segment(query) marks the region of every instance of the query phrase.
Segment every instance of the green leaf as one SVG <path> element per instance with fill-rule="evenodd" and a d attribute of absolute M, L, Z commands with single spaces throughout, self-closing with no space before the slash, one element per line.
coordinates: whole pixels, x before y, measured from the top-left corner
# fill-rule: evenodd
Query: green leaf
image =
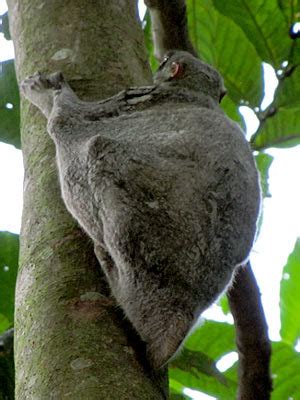
<path fill-rule="evenodd" d="M 12 324 L 11 321 L 10 321 L 2 314 L 0 314 L 0 334 L 5 331 L 9 328 L 10 328 Z"/>
<path fill-rule="evenodd" d="M 169 396 L 170 400 L 186 400 L 190 398 L 186 396 L 183 394 L 172 394 L 171 392 L 170 398 Z"/>
<path fill-rule="evenodd" d="M 260 175 L 260 181 L 262 192 L 263 199 L 264 198 L 269 197 L 271 197 L 271 195 L 269 191 L 269 185 L 268 181 L 269 177 L 269 169 L 272 163 L 274 158 L 270 155 L 266 153 L 262 152 L 259 152 L 255 157 L 256 164 Z M 257 224 L 257 237 L 258 237 L 262 226 L 263 220 L 263 215 L 264 217 L 263 210 L 262 210 L 259 217 Z"/>
<path fill-rule="evenodd" d="M 159 64 L 154 55 L 154 49 L 152 37 L 151 26 L 151 20 L 150 16 L 149 11 L 147 11 L 144 17 L 143 23 L 144 29 L 143 28 L 144 34 L 144 39 L 146 47 L 148 51 L 150 65 L 152 72 L 156 71 L 159 65 Z"/>
<path fill-rule="evenodd" d="M 175 380 L 174 380 L 170 378 L 169 380 L 169 384 L 170 392 L 174 394 L 181 394 L 182 396 L 183 391 L 185 387 L 185 386 Z"/>
<path fill-rule="evenodd" d="M 180 354 L 180 357 L 176 358 L 171 364 L 171 368 L 178 368 L 189 373 L 197 378 L 197 377 L 201 376 L 201 372 L 202 373 L 209 376 L 215 377 L 219 381 L 224 384 L 226 383 L 226 380 L 222 373 L 218 370 L 216 366 L 215 361 L 202 352 L 198 351 L 192 351 L 185 348 Z"/>
<path fill-rule="evenodd" d="M 189 27 L 192 39 L 202 59 L 216 66 L 224 78 L 229 97 L 238 104 L 242 99 L 253 107 L 261 103 L 262 89 L 261 59 L 258 56 L 254 47 L 247 38 L 242 29 L 231 20 L 216 10 L 213 6 L 211 0 L 200 0 L 196 2 L 192 0 L 187 0 Z"/>
<path fill-rule="evenodd" d="M 251 138 L 251 145 L 254 150 L 261 150 L 273 147 L 287 148 L 300 144 L 300 106 L 299 108 L 287 109 L 283 109 L 276 113 L 265 121 L 255 135 Z"/>
<path fill-rule="evenodd" d="M 223 14 L 232 19 L 236 24 L 240 26 L 255 47 L 262 60 L 268 62 L 276 69 L 280 68 L 282 62 L 290 59 L 290 53 L 292 46 L 294 46 L 293 40 L 289 36 L 289 26 L 282 11 L 275 0 L 253 0 L 249 1 L 241 0 L 213 0 L 215 7 Z M 284 12 L 287 12 L 286 7 Z"/>
<path fill-rule="evenodd" d="M 11 40 L 10 32 L 9 31 L 9 27 L 8 14 L 7 12 L 0 16 L 0 32 L 2 32 L 3 33 L 6 40 Z"/>
<path fill-rule="evenodd" d="M 300 0 L 277 0 L 278 6 L 281 11 L 288 29 L 289 31 L 295 23 L 300 21 L 300 16 L 299 12 L 300 8 Z M 290 50 L 290 55 L 288 60 L 295 64 L 299 64 L 300 60 L 300 40 L 295 38 L 296 39 L 292 39 L 292 44 Z"/>
<path fill-rule="evenodd" d="M 260 174 L 260 181 L 262 190 L 262 194 L 264 198 L 266 197 L 270 197 L 269 186 L 268 182 L 269 176 L 269 169 L 272 163 L 274 158 L 270 155 L 263 152 L 259 152 L 255 157 L 256 164 Z"/>
<path fill-rule="evenodd" d="M 275 93 L 275 100 L 274 105 L 279 111 L 284 108 L 284 109 L 295 108 L 300 108 L 300 70 L 299 65 L 290 75 L 280 82 L 277 89 Z"/>
<path fill-rule="evenodd" d="M 221 105 L 222 108 L 228 117 L 237 122 L 240 126 L 244 127 L 244 122 L 238 110 L 239 105 L 235 103 L 231 100 L 229 96 L 225 96 L 222 100 Z"/>
<path fill-rule="evenodd" d="M 217 360 L 227 353 L 235 350 L 234 327 L 228 324 L 212 321 L 206 321 L 203 325 L 194 332 L 187 340 L 183 354 L 183 358 L 174 361 L 169 370 L 170 378 L 179 385 L 204 392 L 223 400 L 234 399 L 237 388 L 237 378 L 236 367 L 229 372 L 227 370 L 225 375 L 218 371 L 213 360 Z"/>
<path fill-rule="evenodd" d="M 234 399 L 236 394 L 237 388 L 237 384 L 236 380 L 226 379 L 226 383 L 222 383 L 218 380 L 213 377 L 205 375 L 200 373 L 198 378 L 194 375 L 177 368 L 175 369 L 170 368 L 169 371 L 169 375 L 171 379 L 178 382 L 182 385 L 191 389 L 206 393 L 219 399 L 226 400 L 230 400 Z"/>
<path fill-rule="evenodd" d="M 230 313 L 230 309 L 228 299 L 226 295 L 227 294 L 223 294 L 221 298 L 219 299 L 218 303 L 220 306 L 224 314 L 227 315 Z"/>
<path fill-rule="evenodd" d="M 300 238 L 298 238 L 294 249 L 288 258 L 287 263 L 284 268 L 280 288 L 280 301 L 281 323 L 281 329 L 280 333 L 283 340 L 293 346 L 300 337 L 300 318 L 299 318 L 300 302 Z"/>
<path fill-rule="evenodd" d="M 300 373 L 299 375 L 300 367 L 300 354 L 294 350 L 291 346 L 282 342 L 272 343 L 272 354 L 271 367 L 273 379 L 273 385 L 272 400 L 278 400 L 289 399 L 300 400 Z"/>
<path fill-rule="evenodd" d="M 292 73 L 280 81 L 276 91 L 273 103 L 264 111 L 258 115 L 262 121 L 258 131 L 254 135 L 251 140 L 253 148 L 258 150 L 273 147 L 290 147 L 300 143 L 300 67 L 292 69 Z"/>
<path fill-rule="evenodd" d="M 14 295 L 18 264 L 19 240 L 19 236 L 8 232 L 0 232 L 0 313 L 9 321 L 11 325 L 13 324 L 14 304 Z"/>
<path fill-rule="evenodd" d="M 286 21 L 286 24 L 289 26 L 293 23 L 297 21 L 296 13 L 299 12 L 300 8 L 300 0 L 288 0 L 290 1 L 284 0 L 277 0 L 278 6 L 280 9 Z"/>
<path fill-rule="evenodd" d="M 173 393 L 178 393 L 176 394 L 182 393 L 182 392 L 184 388 L 184 386 L 177 382 L 171 379 L 169 379 L 169 383 L 170 391 Z"/>
<path fill-rule="evenodd" d="M 212 359 L 217 360 L 229 352 L 236 351 L 235 338 L 235 333 L 234 326 L 227 323 L 225 323 L 207 320 L 205 323 L 196 330 L 193 333 L 187 340 L 185 344 L 185 347 L 190 350 L 203 352 Z"/>
<path fill-rule="evenodd" d="M 19 91 L 15 73 L 14 64 L 14 60 L 11 60 L 0 63 L 0 141 L 15 145 L 16 147 L 20 148 L 20 106 Z M 11 109 L 7 107 L 7 104 L 11 104 L 14 107 Z"/>

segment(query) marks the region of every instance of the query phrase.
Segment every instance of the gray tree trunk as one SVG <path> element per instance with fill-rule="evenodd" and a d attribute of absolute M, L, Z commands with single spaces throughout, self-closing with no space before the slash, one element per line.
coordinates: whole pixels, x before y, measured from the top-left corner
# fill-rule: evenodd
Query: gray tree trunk
<path fill-rule="evenodd" d="M 24 206 L 21 239 L 20 267 L 16 291 L 15 349 L 16 385 L 16 400 L 82 399 L 86 400 L 101 399 L 153 399 L 157 400 L 165 398 L 166 377 L 162 372 L 160 384 L 138 360 L 141 353 L 134 351 L 117 314 L 114 302 L 107 294 L 107 287 L 93 253 L 93 249 L 90 242 L 65 209 L 61 199 L 56 170 L 54 146 L 46 132 L 46 121 L 37 108 L 22 100 L 22 143 L 25 167 Z M 80 97 L 87 99 L 99 99 L 115 93 L 126 86 L 147 84 L 151 79 L 144 48 L 142 32 L 136 17 L 136 5 L 134 0 L 86 1 L 77 0 L 69 1 L 8 0 L 10 27 L 15 47 L 17 76 L 20 81 L 37 70 L 45 72 L 62 71 Z"/>

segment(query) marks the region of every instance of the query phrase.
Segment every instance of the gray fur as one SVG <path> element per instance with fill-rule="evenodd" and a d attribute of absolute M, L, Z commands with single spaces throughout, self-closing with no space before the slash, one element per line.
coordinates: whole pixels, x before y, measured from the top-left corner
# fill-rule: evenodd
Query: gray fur
<path fill-rule="evenodd" d="M 222 79 L 214 69 L 185 52 L 170 53 L 156 76 L 154 86 L 128 89 L 104 101 L 89 103 L 79 100 L 60 74 L 45 76 L 38 74 L 25 80 L 21 86 L 23 94 L 48 117 L 48 130 L 56 146 L 58 167 L 63 199 L 68 209 L 94 241 L 96 254 L 110 284 L 112 292 L 125 313 L 148 347 L 150 360 L 157 369 L 165 364 L 176 351 L 200 315 L 220 294 L 230 282 L 235 267 L 247 259 L 255 236 L 260 200 L 260 192 L 257 173 L 250 148 L 237 124 L 228 119 L 219 108 L 218 101 L 224 90 Z M 173 62 L 181 64 L 183 74 L 177 78 L 170 75 Z"/>

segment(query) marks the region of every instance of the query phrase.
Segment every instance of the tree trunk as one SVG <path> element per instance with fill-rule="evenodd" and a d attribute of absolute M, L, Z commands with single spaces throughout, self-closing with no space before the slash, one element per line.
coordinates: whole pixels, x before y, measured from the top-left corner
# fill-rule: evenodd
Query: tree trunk
<path fill-rule="evenodd" d="M 139 351 L 134 350 L 118 314 L 113 300 L 109 294 L 99 266 L 96 261 L 91 243 L 66 210 L 62 202 L 58 182 L 54 146 L 46 132 L 46 120 L 36 108 L 23 100 L 21 110 L 22 120 L 22 143 L 25 168 L 24 205 L 21 240 L 20 267 L 16 291 L 15 338 L 16 400 L 73 399 L 79 400 L 106 399 L 153 399 L 157 400 L 166 398 L 166 376 L 164 372 L 155 377 L 140 359 L 143 345 Z M 86 1 L 77 0 L 67 1 L 8 0 L 10 29 L 15 44 L 17 77 L 20 81 L 37 70 L 45 72 L 62 71 L 80 97 L 87 99 L 99 99 L 117 92 L 126 86 L 150 83 L 150 73 L 145 55 L 142 32 L 137 21 L 137 12 L 134 0 Z"/>

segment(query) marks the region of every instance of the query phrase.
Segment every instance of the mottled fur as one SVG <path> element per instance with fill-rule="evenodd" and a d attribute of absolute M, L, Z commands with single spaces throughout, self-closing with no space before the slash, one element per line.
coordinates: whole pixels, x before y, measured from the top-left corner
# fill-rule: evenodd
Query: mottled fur
<path fill-rule="evenodd" d="M 248 257 L 255 236 L 260 197 L 257 172 L 249 146 L 237 124 L 228 119 L 219 108 L 218 102 L 224 91 L 222 79 L 214 69 L 184 51 L 168 54 L 158 73 L 153 86 L 128 89 L 104 101 L 89 103 L 79 100 L 60 74 L 45 76 L 37 74 L 22 82 L 22 92 L 48 117 L 48 130 L 56 145 L 58 167 L 63 198 L 68 209 L 94 241 L 96 254 L 105 272 L 113 294 L 135 328 L 148 346 L 150 360 L 156 368 L 165 364 L 176 351 L 202 312 L 211 304 L 230 282 L 234 269 Z M 180 65 L 180 74 L 174 75 L 174 65 Z"/>

